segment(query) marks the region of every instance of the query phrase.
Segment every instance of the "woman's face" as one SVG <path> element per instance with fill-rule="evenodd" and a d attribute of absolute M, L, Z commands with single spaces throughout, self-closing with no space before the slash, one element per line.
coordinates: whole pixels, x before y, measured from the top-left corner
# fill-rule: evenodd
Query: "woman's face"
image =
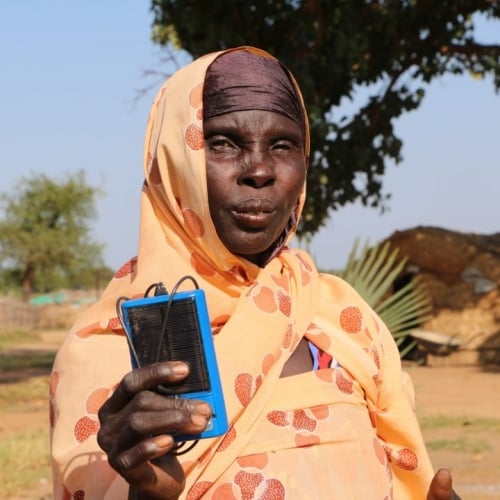
<path fill-rule="evenodd" d="M 204 129 L 209 207 L 212 219 L 219 237 L 225 246 L 233 253 L 244 257 L 255 264 L 263 264 L 260 257 L 279 237 L 285 228 L 296 205 L 305 181 L 306 163 L 304 152 L 304 138 L 301 128 L 293 121 L 283 115 L 274 112 L 253 110 L 231 112 L 205 121 Z"/>

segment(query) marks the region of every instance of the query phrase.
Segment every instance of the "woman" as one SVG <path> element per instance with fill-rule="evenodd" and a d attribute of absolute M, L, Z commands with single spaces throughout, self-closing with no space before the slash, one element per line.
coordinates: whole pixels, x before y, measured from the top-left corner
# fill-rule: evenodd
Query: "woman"
<path fill-rule="evenodd" d="M 174 74 L 161 89 L 153 105 L 146 132 L 139 255 L 119 270 L 99 301 L 80 318 L 58 353 L 52 376 L 52 447 L 56 498 L 217 498 L 317 498 L 425 498 L 432 480 L 432 470 L 413 411 L 411 384 L 401 372 L 398 350 L 385 326 L 352 288 L 336 277 L 318 274 L 308 254 L 288 247 L 303 208 L 309 148 L 308 124 L 300 92 L 290 73 L 269 54 L 254 48 L 242 47 L 202 57 Z M 161 396 L 150 388 L 177 384 L 186 377 L 190 368 L 183 362 L 164 362 L 130 371 L 130 356 L 115 309 L 118 297 L 139 297 L 152 284 L 160 281 L 171 287 L 183 276 L 192 275 L 206 294 L 230 427 L 224 436 L 201 440 L 183 455 L 176 454 L 175 434 L 195 434 L 203 431 L 211 418 L 211 408 L 204 402 Z M 431 483 L 429 498 L 451 498 L 451 479 L 446 471 L 440 471 Z"/>

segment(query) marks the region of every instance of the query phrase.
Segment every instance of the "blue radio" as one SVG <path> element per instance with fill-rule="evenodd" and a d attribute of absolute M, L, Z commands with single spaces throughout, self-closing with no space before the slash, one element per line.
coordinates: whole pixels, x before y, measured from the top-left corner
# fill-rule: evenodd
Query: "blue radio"
<path fill-rule="evenodd" d="M 213 415 L 207 427 L 201 434 L 193 435 L 173 436 L 177 442 L 181 442 L 218 436 L 227 432 L 228 426 L 227 417 L 204 292 L 200 289 L 188 291 L 175 292 L 136 299 L 125 299 L 119 303 L 122 323 L 129 342 L 133 368 L 161 361 L 183 361 L 190 365 L 190 374 L 184 381 L 174 386 L 158 386 L 157 391 L 167 396 L 196 399 L 205 401 L 212 407 Z"/>

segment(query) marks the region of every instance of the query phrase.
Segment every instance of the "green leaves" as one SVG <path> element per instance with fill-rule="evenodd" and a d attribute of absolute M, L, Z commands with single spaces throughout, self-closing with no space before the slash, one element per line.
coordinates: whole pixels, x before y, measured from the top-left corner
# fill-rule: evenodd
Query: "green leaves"
<path fill-rule="evenodd" d="M 359 240 L 356 240 L 350 253 L 346 267 L 339 275 L 354 287 L 358 292 L 383 320 L 400 346 L 412 329 L 416 328 L 429 318 L 432 308 L 430 297 L 417 278 L 406 271 L 406 259 L 397 257 L 399 252 L 397 248 L 391 248 L 389 243 L 375 245 L 371 248 L 367 241 L 359 251 Z"/>
<path fill-rule="evenodd" d="M 383 175 L 388 162 L 400 163 L 402 157 L 402 142 L 394 131 L 394 122 L 401 114 L 417 109 L 423 97 L 426 84 L 446 73 L 493 75 L 495 88 L 500 88 L 500 44 L 484 45 L 475 39 L 474 15 L 500 19 L 500 3 L 486 0 L 396 1 L 337 0 L 333 2 L 310 0 L 256 0 L 249 2 L 241 0 L 222 0 L 214 2 L 163 0 L 151 0 L 151 9 L 154 17 L 152 33 L 154 42 L 164 46 L 180 47 L 196 57 L 211 51 L 239 45 L 254 45 L 267 50 L 280 59 L 294 74 L 303 92 L 310 119 L 312 152 L 308 184 L 308 196 L 299 232 L 313 234 L 324 224 L 331 210 L 359 199 L 367 206 L 385 208 L 388 196 L 383 190 Z M 345 119 L 341 103 L 359 94 L 364 97 L 353 102 L 354 111 Z"/>

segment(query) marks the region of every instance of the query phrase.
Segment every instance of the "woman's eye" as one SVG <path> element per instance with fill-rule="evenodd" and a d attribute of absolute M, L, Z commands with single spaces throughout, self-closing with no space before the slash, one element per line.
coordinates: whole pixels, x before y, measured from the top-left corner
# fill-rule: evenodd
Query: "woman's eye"
<path fill-rule="evenodd" d="M 228 139 L 224 137 L 212 137 L 214 138 L 210 138 L 206 141 L 210 148 L 214 150 L 224 150 L 228 149 L 235 148 L 235 146 L 233 142 Z"/>
<path fill-rule="evenodd" d="M 291 141 L 279 141 L 275 143 L 274 143 L 272 147 L 273 150 L 280 151 L 287 151 L 291 149 L 292 149 L 293 145 L 289 142 Z"/>

